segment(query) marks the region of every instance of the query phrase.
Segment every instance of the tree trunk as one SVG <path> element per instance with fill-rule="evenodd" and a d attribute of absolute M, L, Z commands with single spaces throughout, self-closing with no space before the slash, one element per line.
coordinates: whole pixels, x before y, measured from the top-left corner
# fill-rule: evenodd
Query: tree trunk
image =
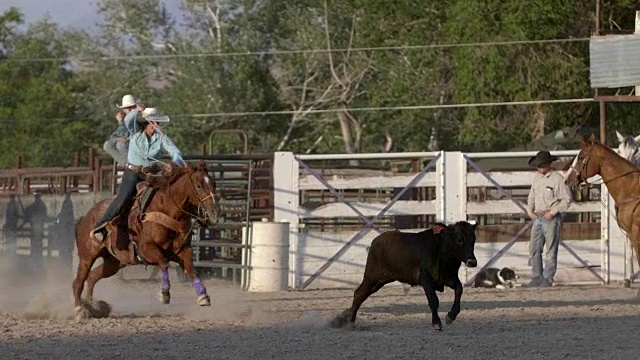
<path fill-rule="evenodd" d="M 354 132 L 352 121 L 344 105 L 341 106 L 341 111 L 337 112 L 340 125 L 346 153 L 350 154 L 354 154 L 359 152 L 356 146 L 356 139 L 354 139 Z M 357 166 L 359 162 L 356 160 L 350 160 L 349 163 L 352 166 Z"/>
<path fill-rule="evenodd" d="M 544 136 L 545 135 L 546 115 L 542 107 L 542 104 L 536 104 L 534 107 L 533 121 L 532 126 L 532 140 L 535 140 Z"/>

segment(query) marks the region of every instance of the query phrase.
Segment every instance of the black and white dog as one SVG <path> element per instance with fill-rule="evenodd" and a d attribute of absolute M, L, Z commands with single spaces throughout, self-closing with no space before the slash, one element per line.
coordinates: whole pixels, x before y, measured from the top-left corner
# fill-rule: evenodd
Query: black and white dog
<path fill-rule="evenodd" d="M 478 273 L 475 278 L 474 287 L 494 288 L 501 289 L 512 288 L 515 286 L 515 282 L 520 278 L 513 269 L 507 268 L 506 267 L 501 269 L 495 268 L 488 268 Z"/>

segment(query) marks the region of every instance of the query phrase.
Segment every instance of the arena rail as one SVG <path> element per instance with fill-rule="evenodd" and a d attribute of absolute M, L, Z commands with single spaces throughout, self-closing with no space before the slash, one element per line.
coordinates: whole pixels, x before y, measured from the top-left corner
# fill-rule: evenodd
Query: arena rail
<path fill-rule="evenodd" d="M 526 159 L 536 152 L 475 153 L 441 152 L 299 155 L 288 152 L 276 152 L 274 158 L 274 221 L 286 221 L 290 223 L 290 262 L 289 287 L 295 289 L 354 287 L 361 280 L 369 244 L 378 233 L 394 227 L 378 224 L 381 219 L 422 216 L 439 221 L 451 222 L 463 219 L 481 219 L 491 216 L 508 217 L 523 227 L 506 242 L 493 242 L 489 239 L 480 239 L 475 251 L 479 261 L 478 269 L 461 268 L 461 278 L 469 284 L 478 270 L 488 266 L 508 266 L 516 268 L 525 280 L 529 271 L 527 242 L 520 239 L 527 231 L 530 225 L 523 213 L 524 201 L 511 194 L 516 190 L 527 195 L 534 171 L 484 171 L 475 163 L 482 159 L 522 159 L 522 168 L 526 168 Z M 576 214 L 591 214 L 601 218 L 599 239 L 589 238 L 563 239 L 563 248 L 560 252 L 559 282 L 570 284 L 587 282 L 606 283 L 628 279 L 634 271 L 629 268 L 631 253 L 626 249 L 625 237 L 616 224 L 612 200 L 603 186 L 598 198 L 587 201 L 574 202 L 568 212 Z M 341 174 L 325 175 L 316 163 L 347 160 L 368 161 L 412 161 L 423 165 L 412 173 Z M 308 228 L 309 221 L 340 221 L 346 218 L 353 218 L 361 223 L 359 229 L 326 231 Z M 485 199 L 481 201 L 469 201 L 469 193 L 478 188 L 489 188 L 501 194 L 502 199 Z M 381 201 L 362 201 L 352 194 L 356 192 L 386 192 L 388 197 Z M 408 191 L 431 189 L 436 193 L 432 199 L 405 198 Z M 321 192 L 324 200 L 301 202 L 305 192 Z M 551 151 L 555 156 L 573 158 L 578 151 Z M 597 182 L 598 176 L 589 181 Z"/>

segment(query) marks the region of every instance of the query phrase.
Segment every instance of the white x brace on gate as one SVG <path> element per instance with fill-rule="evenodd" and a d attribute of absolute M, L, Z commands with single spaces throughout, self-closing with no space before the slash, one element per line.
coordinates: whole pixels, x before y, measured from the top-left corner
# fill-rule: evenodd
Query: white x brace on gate
<path fill-rule="evenodd" d="M 483 175 L 493 186 L 515 204 L 524 214 L 529 214 L 524 204 L 516 200 L 488 173 L 479 168 L 477 164 L 468 156 L 463 153 L 463 157 L 467 163 L 479 173 Z M 513 245 L 532 225 L 534 221 L 528 221 L 507 243 L 507 244 L 485 263 L 478 271 L 478 272 L 490 267 L 508 251 Z M 603 276 L 592 269 L 586 261 L 576 253 L 574 249 L 561 239 L 560 240 L 560 245 L 566 249 L 579 263 L 587 269 L 602 283 L 607 283 L 608 281 L 603 278 Z M 604 276 L 606 277 L 607 268 L 606 265 L 601 267 Z M 465 284 L 467 286 L 473 283 L 475 275 Z M 574 205 L 572 210 L 576 210 L 576 206 Z M 602 251 L 609 251 L 603 248 Z"/>
<path fill-rule="evenodd" d="M 535 152 L 517 153 L 473 153 L 465 154 L 458 152 L 302 155 L 297 155 L 287 152 L 274 153 L 274 221 L 287 221 L 291 224 L 290 235 L 290 288 L 305 289 L 321 278 L 328 278 L 327 271 L 334 263 L 338 266 L 333 273 L 346 266 L 358 266 L 358 275 L 349 280 L 350 288 L 357 277 L 361 277 L 366 259 L 361 249 L 358 256 L 348 255 L 344 258 L 349 248 L 365 248 L 359 242 L 373 229 L 380 231 L 372 225 L 383 215 L 401 215 L 434 214 L 437 220 L 451 222 L 477 215 L 490 214 L 511 214 L 525 211 L 524 205 L 513 199 L 503 187 L 530 186 L 531 172 L 496 172 L 486 173 L 478 168 L 473 160 L 482 158 L 534 156 Z M 611 212 L 613 203 L 604 186 L 601 201 L 573 203 L 569 212 L 602 212 L 600 249 L 593 249 L 594 241 L 573 243 L 589 243 L 590 249 L 576 248 L 565 241 L 561 246 L 579 264 L 590 272 L 598 282 L 605 283 L 630 277 L 632 273 L 629 267 L 631 255 L 627 250 L 624 235 L 619 229 Z M 382 159 L 431 159 L 419 173 L 385 178 L 368 176 L 357 179 L 326 179 L 304 162 L 314 160 Z M 328 244 L 323 252 L 309 250 L 309 235 L 300 223 L 300 219 L 315 216 L 325 217 L 356 216 L 364 223 L 356 233 L 324 233 L 324 244 Z M 359 203 L 353 204 L 345 200 L 338 190 L 343 189 L 355 189 L 398 188 L 405 186 L 387 203 L 369 204 Z M 479 258 L 479 267 L 474 269 L 471 278 L 466 268 L 461 269 L 461 278 L 468 284 L 472 282 L 474 274 L 479 270 L 496 264 L 497 260 L 504 256 L 532 224 L 528 223 L 523 225 L 522 229 L 498 250 L 490 248 L 491 257 Z M 328 190 L 339 201 L 312 211 L 300 207 L 300 193 L 302 189 Z M 490 200 L 482 202 L 467 202 L 467 189 L 474 187 L 495 187 L 509 200 Z M 412 187 L 436 187 L 436 201 L 399 201 L 402 195 Z M 560 151 L 553 154 L 561 156 L 574 156 L 578 151 Z M 307 173 L 303 182 L 300 175 L 301 169 Z M 477 171 L 467 173 L 468 164 Z M 599 272 L 592 269 L 593 265 L 601 267 Z M 579 256 L 586 250 L 589 256 Z M 435 172 L 428 172 L 435 167 Z"/>

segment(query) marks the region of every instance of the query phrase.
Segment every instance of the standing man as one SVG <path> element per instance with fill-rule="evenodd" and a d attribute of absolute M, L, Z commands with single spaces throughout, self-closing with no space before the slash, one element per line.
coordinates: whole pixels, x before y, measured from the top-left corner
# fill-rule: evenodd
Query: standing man
<path fill-rule="evenodd" d="M 534 177 L 529 195 L 527 204 L 528 216 L 533 222 L 529 248 L 530 258 L 529 263 L 532 267 L 532 280 L 524 287 L 552 287 L 557 267 L 557 258 L 562 220 L 562 213 L 567 210 L 572 200 L 568 186 L 564 182 L 564 177 L 551 168 L 551 163 L 559 159 L 545 150 L 539 152 L 529 160 L 529 165 L 537 169 L 537 173 Z M 546 250 L 544 269 L 542 259 L 543 248 Z"/>

